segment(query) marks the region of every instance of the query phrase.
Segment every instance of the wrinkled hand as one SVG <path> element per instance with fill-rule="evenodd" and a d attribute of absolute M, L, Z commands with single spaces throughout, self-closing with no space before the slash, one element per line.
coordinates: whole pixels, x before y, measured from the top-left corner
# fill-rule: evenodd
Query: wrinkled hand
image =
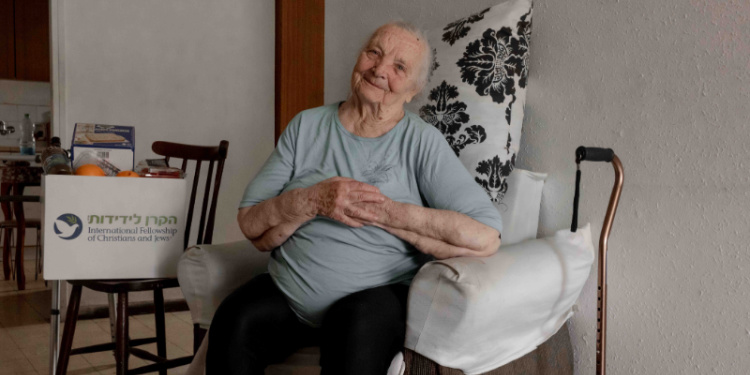
<path fill-rule="evenodd" d="M 387 200 L 377 187 L 345 177 L 333 177 L 314 185 L 309 188 L 316 205 L 316 214 L 331 218 L 352 227 L 361 227 L 369 222 L 376 221 L 378 218 L 373 209 Z"/>
<path fill-rule="evenodd" d="M 378 203 L 364 202 L 356 203 L 355 205 L 359 210 L 357 212 L 365 213 L 368 216 L 359 217 L 355 216 L 354 218 L 360 220 L 364 225 L 376 226 L 384 229 L 388 226 L 397 225 L 403 218 L 396 217 L 400 214 L 396 209 L 394 201 L 387 197 L 385 197 L 383 201 Z"/>

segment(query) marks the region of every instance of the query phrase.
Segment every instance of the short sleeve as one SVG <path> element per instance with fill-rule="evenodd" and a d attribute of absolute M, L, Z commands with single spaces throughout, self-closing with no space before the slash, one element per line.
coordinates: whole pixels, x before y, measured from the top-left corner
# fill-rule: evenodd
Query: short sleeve
<path fill-rule="evenodd" d="M 298 135 L 301 119 L 301 114 L 297 114 L 290 122 L 285 130 L 280 137 L 276 148 L 269 157 L 259 172 L 246 188 L 242 199 L 239 206 L 240 208 L 252 206 L 266 200 L 277 196 L 282 192 L 284 187 L 293 177 L 297 135 Z"/>
<path fill-rule="evenodd" d="M 498 211 L 492 203 L 486 192 L 478 185 L 437 129 L 428 127 L 422 132 L 417 157 L 417 173 L 420 192 L 428 206 L 432 208 L 450 210 L 464 214 L 484 224 L 494 228 L 502 233 L 502 220 Z"/>

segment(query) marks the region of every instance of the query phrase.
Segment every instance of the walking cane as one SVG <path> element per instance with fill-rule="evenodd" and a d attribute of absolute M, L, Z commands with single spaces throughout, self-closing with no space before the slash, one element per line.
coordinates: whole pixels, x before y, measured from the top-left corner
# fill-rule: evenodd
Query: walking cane
<path fill-rule="evenodd" d="M 575 232 L 577 228 L 578 210 L 580 191 L 580 182 L 581 176 L 580 161 L 608 162 L 613 165 L 615 173 L 615 183 L 613 188 L 603 224 L 599 242 L 599 248 L 597 302 L 596 371 L 596 375 L 606 375 L 606 346 L 607 308 L 607 285 L 606 281 L 607 263 L 607 246 L 609 236 L 621 193 L 624 179 L 622 164 L 612 149 L 588 147 L 580 146 L 576 151 L 576 162 L 577 166 L 576 177 L 576 184 L 574 200 L 573 220 L 571 226 L 571 231 Z"/>

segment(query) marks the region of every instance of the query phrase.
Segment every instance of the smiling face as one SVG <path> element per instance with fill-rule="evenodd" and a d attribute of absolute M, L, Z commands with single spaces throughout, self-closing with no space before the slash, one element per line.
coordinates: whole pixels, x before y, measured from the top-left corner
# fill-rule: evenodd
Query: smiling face
<path fill-rule="evenodd" d="M 386 106 L 401 106 L 410 101 L 419 91 L 417 80 L 421 72 L 421 64 L 425 50 L 423 42 L 409 32 L 393 25 L 387 25 L 377 30 L 373 35 L 360 54 L 352 74 L 352 93 L 358 97 L 360 101 L 366 104 L 378 104 Z"/>

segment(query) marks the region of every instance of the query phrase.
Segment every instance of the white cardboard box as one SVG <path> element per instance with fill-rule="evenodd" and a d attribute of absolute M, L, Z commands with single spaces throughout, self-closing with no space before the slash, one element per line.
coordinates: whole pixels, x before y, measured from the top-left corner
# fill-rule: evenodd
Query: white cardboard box
<path fill-rule="evenodd" d="M 48 280 L 153 278 L 158 277 L 176 277 L 177 262 L 183 251 L 187 200 L 187 181 L 180 179 L 102 177 L 52 175 L 44 177 L 42 182 L 44 263 L 43 276 Z"/>

